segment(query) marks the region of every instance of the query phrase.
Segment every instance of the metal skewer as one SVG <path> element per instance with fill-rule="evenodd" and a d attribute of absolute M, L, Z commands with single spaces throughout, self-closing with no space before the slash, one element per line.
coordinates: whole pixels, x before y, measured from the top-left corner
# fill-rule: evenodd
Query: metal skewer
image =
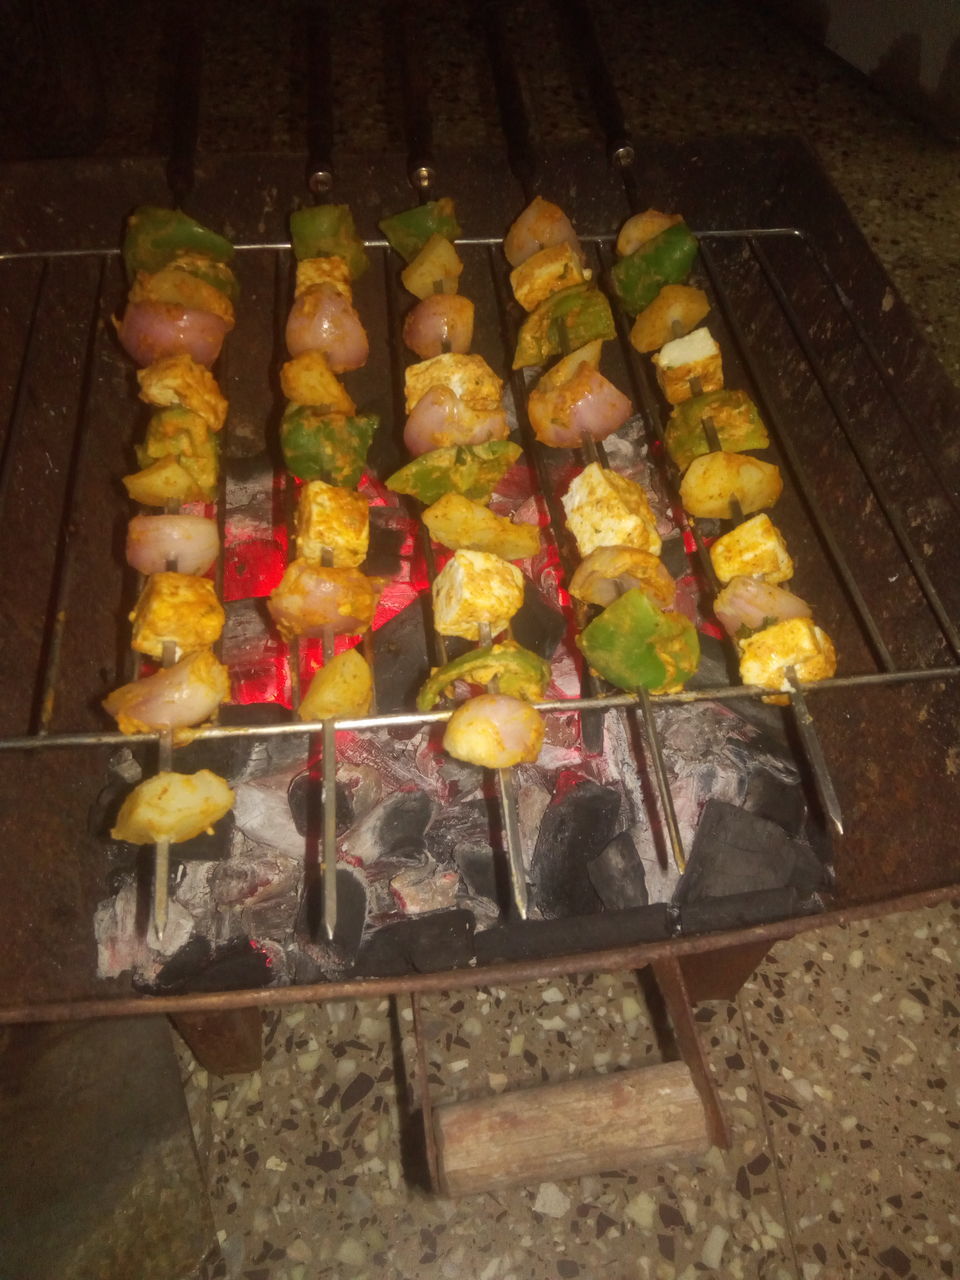
<path fill-rule="evenodd" d="M 158 940 L 162 940 L 168 917 L 169 899 L 169 868 L 170 840 L 165 838 L 156 842 L 155 847 L 152 910 L 154 927 Z M 158 744 L 157 773 L 171 770 L 173 749 L 173 732 L 168 726 L 160 732 Z M 164 669 L 171 667 L 176 662 L 176 643 L 168 640 L 163 642 L 161 662 Z M 167 559 L 165 568 L 169 572 L 177 572 L 177 559 Z"/>
<path fill-rule="evenodd" d="M 323 784 L 322 869 L 324 930 L 329 941 L 333 941 L 338 920 L 336 818 L 336 737 L 334 720 L 327 718 L 322 723 L 322 772 Z M 332 625 L 323 626 L 322 647 L 324 666 L 328 664 L 334 655 L 334 638 Z M 324 547 L 321 554 L 321 563 L 328 568 L 333 564 L 332 550 Z"/>

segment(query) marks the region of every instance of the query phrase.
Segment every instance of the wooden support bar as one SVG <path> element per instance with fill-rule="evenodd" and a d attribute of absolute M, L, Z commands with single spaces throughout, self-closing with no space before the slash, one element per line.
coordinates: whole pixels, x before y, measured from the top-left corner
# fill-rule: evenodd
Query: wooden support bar
<path fill-rule="evenodd" d="M 171 1015 L 171 1022 L 188 1046 L 201 1066 L 217 1076 L 254 1072 L 262 1065 L 262 1017 L 260 1008 L 248 1007 L 207 1013 L 187 1013 Z"/>

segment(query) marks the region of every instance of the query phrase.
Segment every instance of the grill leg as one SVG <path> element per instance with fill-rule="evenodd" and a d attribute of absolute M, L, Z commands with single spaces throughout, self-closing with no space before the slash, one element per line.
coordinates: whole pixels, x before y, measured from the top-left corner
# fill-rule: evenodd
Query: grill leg
<path fill-rule="evenodd" d="M 171 1015 L 171 1022 L 203 1068 L 216 1076 L 246 1073 L 258 1070 L 262 1063 L 262 1027 L 261 1010 L 255 1007 L 204 1013 L 188 1013 Z"/>
<path fill-rule="evenodd" d="M 743 985 L 760 964 L 772 946 L 768 940 L 699 954 L 684 955 L 679 961 L 684 981 L 691 1003 L 696 1004 L 705 1000 L 733 1000 Z"/>

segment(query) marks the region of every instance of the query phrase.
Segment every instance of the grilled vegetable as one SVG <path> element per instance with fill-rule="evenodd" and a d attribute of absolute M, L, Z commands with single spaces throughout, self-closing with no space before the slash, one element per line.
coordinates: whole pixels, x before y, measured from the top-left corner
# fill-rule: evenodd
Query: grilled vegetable
<path fill-rule="evenodd" d="M 231 809 L 235 795 L 224 779 L 208 770 L 201 770 L 191 775 L 172 772 L 161 772 L 136 787 L 124 801 L 111 834 L 113 838 L 136 844 L 149 844 L 165 840 L 175 843 L 186 841 L 208 830 Z"/>
<path fill-rule="evenodd" d="M 173 470 L 171 464 L 176 464 L 193 487 L 189 492 L 184 491 L 178 502 L 213 498 L 216 494 L 219 470 L 217 437 L 200 416 L 186 409 L 172 407 L 156 411 L 149 420 L 144 443 L 135 450 L 141 467 L 149 468 L 159 481 L 161 471 L 154 465 L 158 460 L 164 463 L 164 483 L 172 483 Z M 170 499 L 164 498 L 159 502 L 142 499 L 146 505 L 162 505 Z"/>
<path fill-rule="evenodd" d="M 734 518 L 734 500 L 745 515 L 774 505 L 782 493 L 783 481 L 778 467 L 744 454 L 717 451 L 701 455 L 693 460 L 683 477 L 680 488 L 681 501 L 685 509 L 694 517 L 727 519 Z"/>
<path fill-rule="evenodd" d="M 523 762 L 533 763 L 538 757 L 544 740 L 544 724 L 542 716 L 529 703 L 500 694 L 483 694 L 459 706 L 448 721 L 443 738 L 443 746 L 450 755 L 475 765 L 492 769 L 508 768 Z"/>
<path fill-rule="evenodd" d="M 163 571 L 172 560 L 180 573 L 203 574 L 210 568 L 219 554 L 220 540 L 216 521 L 202 516 L 182 514 L 144 515 L 133 516 L 128 525 L 125 550 L 127 563 L 145 575 Z"/>
<path fill-rule="evenodd" d="M 697 240 L 682 221 L 667 228 L 618 261 L 611 270 L 611 283 L 627 312 L 636 315 L 650 305 L 664 285 L 682 283 L 690 271 L 697 252 Z"/>
<path fill-rule="evenodd" d="M 173 455 L 159 460 L 138 472 L 123 477 L 123 483 L 130 499 L 144 506 L 153 507 L 180 506 L 187 502 L 198 500 L 206 496 L 193 478 Z"/>
<path fill-rule="evenodd" d="M 335 716 L 358 717 L 367 715 L 372 705 L 374 688 L 370 667 L 358 650 L 354 647 L 337 655 L 315 672 L 298 710 L 299 718 L 303 720 L 320 720 Z"/>
<path fill-rule="evenodd" d="M 507 517 L 497 515 L 484 506 L 459 494 L 447 493 L 423 512 L 423 520 L 432 538 L 452 550 L 463 549 L 491 552 L 509 561 L 531 557 L 539 550 L 540 536 L 538 527 L 530 524 L 516 524 Z"/>
<path fill-rule="evenodd" d="M 701 327 L 683 337 L 668 342 L 652 358 L 658 383 L 666 399 L 673 405 L 690 399 L 693 395 L 692 380 L 697 379 L 699 384 L 698 394 L 715 391 L 723 388 L 723 375 L 720 349 L 707 328 Z"/>
<path fill-rule="evenodd" d="M 343 257 L 337 256 L 324 257 L 308 258 L 298 261 L 296 268 L 295 293 L 296 297 L 314 286 L 322 284 L 330 286 L 352 303 L 353 294 L 349 265 Z"/>
<path fill-rule="evenodd" d="M 401 281 L 406 289 L 421 300 L 436 293 L 457 294 L 459 279 L 464 266 L 451 241 L 434 233 L 427 241 L 410 263 L 401 273 Z"/>
<path fill-rule="evenodd" d="M 672 577 L 657 556 L 637 548 L 624 546 L 599 546 L 588 554 L 579 564 L 570 581 L 570 594 L 584 602 L 606 607 L 626 590 L 639 589 L 661 608 L 670 609 L 675 601 L 676 586 Z"/>
<path fill-rule="evenodd" d="M 787 668 L 793 667 L 798 680 L 808 682 L 829 678 L 835 673 L 837 660 L 834 646 L 829 637 L 808 617 L 798 617 L 778 622 L 755 633 L 740 643 L 740 675 L 744 683 L 787 692 L 791 686 L 786 674 Z"/>
<path fill-rule="evenodd" d="M 228 669 L 215 658 L 209 647 L 195 651 L 171 666 L 118 688 L 104 700 L 103 705 L 109 714 L 115 718 L 121 732 L 129 734 L 167 729 L 180 729 L 198 725 L 210 718 L 221 704 L 229 698 L 231 689 Z"/>
<path fill-rule="evenodd" d="M 366 363 L 369 353 L 369 340 L 353 304 L 331 283 L 313 285 L 296 296 L 286 323 L 285 338 L 288 351 L 293 358 L 313 350 L 321 351 L 326 357 L 330 370 L 335 373 L 358 369 Z"/>
<path fill-rule="evenodd" d="M 569 377 L 558 385 L 550 375 L 531 391 L 528 401 L 529 420 L 534 433 L 541 442 L 554 448 L 576 448 L 588 436 L 599 442 L 620 428 L 629 417 L 632 410 L 631 401 L 586 359 L 579 363 Z M 574 358 L 569 357 L 560 363 L 565 365 Z M 588 348 L 600 345 L 591 343 Z"/>
<path fill-rule="evenodd" d="M 129 293 L 129 302 L 156 301 L 209 312 L 221 318 L 230 330 L 234 327 L 235 315 L 231 296 L 237 293 L 236 280 L 228 267 L 193 255 L 190 259 L 176 260 L 154 273 L 138 272 Z"/>
<path fill-rule="evenodd" d="M 681 613 L 661 611 L 641 590 L 628 590 L 585 627 L 577 639 L 577 644 L 592 668 L 607 681 L 625 690 L 634 691 L 644 688 L 654 693 L 672 692 L 682 688 L 695 672 L 699 663 L 700 647 L 696 630 L 690 621 Z"/>
<path fill-rule="evenodd" d="M 455 240 L 462 232 L 456 218 L 454 202 L 446 197 L 410 209 L 380 221 L 379 226 L 392 246 L 408 263 L 412 261 L 431 237 L 437 235 L 449 241 Z"/>
<path fill-rule="evenodd" d="M 472 341 L 474 322 L 474 303 L 470 299 L 458 294 L 433 294 L 422 299 L 407 315 L 403 328 L 403 339 L 406 345 L 424 360 L 440 355 L 445 351 L 460 354 L 468 352 Z"/>
<path fill-rule="evenodd" d="M 357 634 L 367 630 L 372 620 L 377 598 L 377 584 L 352 567 L 325 567 L 298 558 L 290 562 L 280 582 L 268 598 L 268 609 L 283 639 L 288 641 L 294 637 L 320 637 L 326 627 L 330 627 L 334 634 Z"/>
<path fill-rule="evenodd" d="M 670 227 L 682 222 L 682 216 L 667 214 L 649 207 L 646 211 L 632 215 L 623 225 L 617 237 L 616 248 L 617 255 L 621 257 L 628 256 Z"/>
<path fill-rule="evenodd" d="M 482 356 L 474 354 L 459 354 L 445 353 L 407 367 L 405 374 L 405 406 L 408 414 L 432 387 L 439 386 L 448 388 L 467 403 L 478 408 L 493 409 L 500 408 L 503 388 L 503 382 Z"/>
<path fill-rule="evenodd" d="M 352 214 L 348 205 L 324 204 L 300 209 L 290 215 L 291 238 L 295 257 L 300 260 L 339 256 L 346 263 L 351 279 L 357 279 L 365 272 L 369 264 L 362 241 L 357 234 Z"/>
<path fill-rule="evenodd" d="M 766 514 L 761 513 L 744 522 L 719 538 L 710 548 L 710 559 L 718 579 L 725 583 L 738 576 L 756 576 L 771 584 L 777 584 L 787 581 L 793 576 L 794 566 L 783 537 Z"/>
<path fill-rule="evenodd" d="M 139 371 L 137 377 L 140 388 L 140 398 L 150 404 L 160 407 L 174 407 L 188 410 L 198 415 L 212 431 L 220 431 L 226 418 L 227 404 L 211 372 L 184 353 L 162 359 Z"/>
<path fill-rule="evenodd" d="M 584 271 L 579 255 L 568 242 L 544 248 L 535 253 L 510 273 L 510 284 L 517 301 L 528 312 L 532 311 L 543 301 L 557 291 L 582 283 L 590 278 L 591 273 Z"/>
<path fill-rule="evenodd" d="M 313 406 L 332 413 L 354 414 L 356 406 L 346 390 L 334 375 L 325 354 L 318 350 L 307 350 L 285 363 L 281 369 L 281 389 L 288 400 L 297 404 Z"/>
<path fill-rule="evenodd" d="M 515 268 L 542 249 L 567 244 L 582 263 L 583 257 L 578 238 L 566 214 L 556 205 L 537 195 L 517 218 L 508 231 L 504 241 L 504 253 L 510 265 Z"/>
<path fill-rule="evenodd" d="M 321 562 L 325 549 L 332 554 L 331 563 L 336 566 L 358 566 L 366 558 L 369 542 L 369 508 L 365 497 L 349 489 L 333 486 L 321 480 L 305 483 L 300 494 L 297 513 L 297 553 L 303 560 Z"/>
<path fill-rule="evenodd" d="M 594 286 L 583 284 L 556 292 L 542 302 L 527 316 L 519 331 L 513 363 L 515 369 L 541 364 L 551 356 L 576 349 L 596 339 L 605 340 L 614 338 L 616 330 L 607 297 Z"/>
<path fill-rule="evenodd" d="M 430 711 L 442 697 L 451 696 L 453 686 L 460 680 L 473 685 L 488 685 L 497 680 L 500 693 L 533 702 L 542 698 L 550 679 L 550 666 L 543 658 L 511 641 L 499 644 L 484 646 L 470 651 L 434 670 L 418 694 L 417 706 L 420 711 Z"/>
<path fill-rule="evenodd" d="M 121 322 L 115 322 L 120 345 L 139 367 L 144 367 L 170 356 L 186 354 L 199 364 L 209 368 L 218 358 L 229 326 L 221 317 L 206 311 L 158 301 L 128 302 Z"/>
<path fill-rule="evenodd" d="M 730 636 L 744 639 L 747 633 L 796 617 L 810 617 L 812 612 L 807 602 L 791 592 L 753 577 L 736 576 L 714 598 L 714 613 Z"/>
<path fill-rule="evenodd" d="M 138 271 L 154 272 L 159 270 L 174 258 L 189 253 L 200 253 L 218 262 L 229 263 L 234 255 L 234 249 L 228 240 L 198 223 L 180 210 L 145 205 L 137 208 L 128 218 L 122 252 L 128 280 L 132 282 Z"/>
<path fill-rule="evenodd" d="M 665 442 L 671 457 L 681 471 L 685 471 L 695 457 L 712 451 L 704 427 L 704 419 L 709 418 L 723 450 L 736 453 L 765 448 L 769 445 L 768 433 L 755 405 L 745 392 L 738 390 L 718 390 L 692 397 L 674 407 L 665 430 Z"/>
<path fill-rule="evenodd" d="M 581 556 L 586 556 L 599 546 L 630 546 L 659 555 L 662 543 L 648 499 L 642 486 L 626 477 L 591 463 L 572 481 L 562 500 L 570 530 L 576 540 Z"/>
<path fill-rule="evenodd" d="M 654 351 L 675 338 L 686 334 L 700 324 L 710 311 L 710 304 L 706 294 L 698 288 L 681 284 L 668 284 L 661 289 L 653 300 L 637 317 L 631 329 L 629 337 L 631 343 L 638 352 L 645 353 Z"/>
<path fill-rule="evenodd" d="M 213 582 L 207 578 L 176 572 L 158 572 L 149 577 L 129 618 L 133 624 L 132 645 L 134 650 L 158 660 L 163 658 L 164 643 L 173 643 L 178 657 L 215 644 L 220 635 L 225 621 L 225 613 L 217 597 Z"/>
<path fill-rule="evenodd" d="M 322 479 L 346 487 L 353 487 L 362 476 L 369 447 L 379 423 L 378 415 L 371 414 L 350 415 L 343 413 L 329 413 L 313 406 L 290 403 L 285 411 L 281 426 L 281 444 L 286 467 L 295 476 L 306 481 Z"/>
<path fill-rule="evenodd" d="M 523 451 L 509 439 L 473 445 L 437 449 L 422 455 L 390 476 L 385 483 L 390 490 L 415 497 L 425 504 L 431 504 L 447 493 L 459 493 L 478 502 L 487 502 L 497 485 Z"/>
<path fill-rule="evenodd" d="M 459 550 L 454 553 L 433 582 L 432 589 L 435 628 L 443 636 L 453 635 L 477 642 L 480 623 L 488 623 L 494 635 L 504 630 L 524 601 L 523 575 L 517 567 L 496 555 L 479 551 Z"/>
<path fill-rule="evenodd" d="M 406 420 L 403 436 L 404 442 L 410 452 L 415 456 L 453 445 L 477 445 L 488 441 L 505 439 L 510 432 L 505 410 L 499 403 L 481 402 L 472 403 L 461 398 L 446 386 L 434 385 L 419 399 Z"/>

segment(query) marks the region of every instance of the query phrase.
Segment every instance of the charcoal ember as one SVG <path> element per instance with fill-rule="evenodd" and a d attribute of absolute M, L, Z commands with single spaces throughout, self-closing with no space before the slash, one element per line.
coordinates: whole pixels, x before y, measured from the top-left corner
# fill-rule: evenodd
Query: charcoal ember
<path fill-rule="evenodd" d="M 477 933 L 493 927 L 499 923 L 502 918 L 502 912 L 495 901 L 483 895 L 470 894 L 457 896 L 455 906 L 468 911 L 473 916 Z"/>
<path fill-rule="evenodd" d="M 743 804 L 744 808 L 762 818 L 775 823 L 789 835 L 798 839 L 803 833 L 807 824 L 808 808 L 805 794 L 798 778 L 789 779 L 764 767 L 757 767 L 750 773 Z"/>
<path fill-rule="evenodd" d="M 731 641 L 722 641 L 701 631 L 699 635 L 701 656 L 697 671 L 685 687 L 692 689 L 711 689 L 740 684 L 738 667 Z M 768 705 L 756 697 L 742 697 L 719 703 L 748 723 L 773 736 L 781 745 L 781 751 L 786 745 L 785 715 L 782 707 Z"/>
<path fill-rule="evenodd" d="M 164 956 L 171 956 L 189 942 L 194 933 L 195 922 L 189 911 L 174 899 L 169 902 L 167 922 L 162 939 L 158 937 L 151 916 L 147 881 L 129 878 L 114 896 L 99 903 L 93 917 L 98 956 L 98 977 L 112 978 L 129 971 L 142 977 L 151 977 Z"/>
<path fill-rule="evenodd" d="M 424 846 L 427 852 L 438 861 L 450 863 L 456 860 L 456 851 L 462 844 L 486 849 L 487 855 L 491 854 L 490 835 L 492 826 L 497 820 L 496 802 L 491 798 L 481 795 L 466 799 L 443 809 L 442 814 L 428 829 L 425 835 Z"/>
<path fill-rule="evenodd" d="M 290 951 L 294 982 L 309 982 L 345 972 L 353 967 L 360 947 L 368 915 L 368 890 L 363 878 L 352 869 L 341 865 L 336 872 L 337 920 L 332 941 L 326 937 L 323 919 L 323 886 L 320 868 L 314 868 L 313 873 L 307 876 L 297 911 L 293 932 L 294 936 Z"/>
<path fill-rule="evenodd" d="M 462 841 L 453 848 L 453 859 L 470 894 L 496 902 L 501 898 L 501 886 L 494 852 L 490 845 L 476 844 L 466 841 Z"/>
<path fill-rule="evenodd" d="M 300 860 L 278 854 L 266 854 L 261 852 L 250 857 L 232 856 L 214 867 L 209 876 L 209 889 L 216 907 L 235 908 L 246 908 L 269 902 L 292 891 L 300 880 L 301 868 Z"/>
<path fill-rule="evenodd" d="M 233 815 L 236 828 L 248 841 L 294 858 L 303 857 L 304 838 L 297 826 L 287 799 L 287 791 L 290 780 L 288 774 L 259 778 L 236 785 Z"/>
<path fill-rule="evenodd" d="M 424 600 L 416 599 L 378 629 L 376 636 L 376 661 L 374 665 L 374 679 L 376 703 L 379 712 L 385 714 L 409 710 L 430 673 L 429 651 Z"/>
<path fill-rule="evenodd" d="M 318 769 L 312 778 L 308 770 L 297 775 L 290 784 L 287 793 L 288 804 L 296 829 L 301 836 L 316 836 L 321 832 L 324 806 L 322 778 Z M 338 836 L 343 834 L 352 824 L 355 818 L 352 789 L 338 778 L 335 786 L 336 806 L 336 828 Z"/>
<path fill-rule="evenodd" d="M 409 534 L 406 522 L 398 524 L 395 512 L 389 507 L 370 507 L 370 532 L 368 553 L 361 567 L 363 573 L 371 577 L 395 578 L 402 568 L 401 549 Z"/>
<path fill-rule="evenodd" d="M 691 572 L 690 558 L 685 548 L 683 539 L 679 534 L 664 536 L 660 554 L 660 558 L 665 567 L 675 580 L 679 580 Z"/>
<path fill-rule="evenodd" d="M 278 703 L 258 703 L 236 704 L 228 703 L 222 705 L 219 712 L 220 723 L 226 726 L 264 727 L 274 725 L 291 723 L 294 719 L 293 710 Z"/>
<path fill-rule="evenodd" d="M 618 820 L 621 800 L 617 792 L 587 780 L 574 784 L 559 800 L 555 800 L 545 809 L 531 865 L 530 878 L 535 902 L 545 918 L 590 914 L 600 910 L 601 902 L 590 880 L 588 865 L 613 837 Z"/>
<path fill-rule="evenodd" d="M 673 916 L 667 904 L 658 903 L 619 911 L 606 911 L 579 919 L 574 930 L 567 919 L 514 922 L 507 922 L 477 933 L 475 943 L 477 965 L 484 965 L 545 958 L 596 951 L 665 939 L 673 933 Z"/>
<path fill-rule="evenodd" d="M 460 885 L 460 876 L 456 870 L 444 869 L 431 860 L 422 864 L 405 868 L 390 879 L 390 889 L 400 908 L 406 915 L 413 916 L 443 910 L 455 905 Z"/>
<path fill-rule="evenodd" d="M 605 908 L 612 910 L 644 906 L 649 903 L 642 849 L 638 847 L 636 830 L 632 828 L 618 834 L 588 866 L 588 874 L 592 885 Z"/>
<path fill-rule="evenodd" d="M 356 860 L 365 867 L 382 859 L 390 860 L 407 859 L 419 860 L 423 857 L 426 831 L 434 816 L 434 804 L 430 796 L 422 790 L 409 790 L 395 793 L 348 831 L 342 842 L 343 855 Z"/>
<path fill-rule="evenodd" d="M 151 981 L 134 980 L 135 988 L 157 994 L 184 994 L 192 992 L 237 990 L 268 987 L 286 979 L 282 953 L 276 945 L 247 937 L 238 937 L 216 945 L 203 936 L 192 939 L 159 969 Z"/>
<path fill-rule="evenodd" d="M 472 961 L 474 954 L 475 919 L 471 911 L 457 908 L 422 916 L 415 920 L 404 920 L 377 930 L 362 945 L 357 962 L 357 973 L 361 976 L 400 976 L 416 972 L 436 972 L 464 967 Z"/>
<path fill-rule="evenodd" d="M 813 897 L 804 898 L 794 887 L 757 890 L 718 898 L 698 900 L 679 907 L 680 933 L 691 935 L 730 929 L 739 929 L 819 911 L 823 906 Z"/>
<path fill-rule="evenodd" d="M 551 604 L 535 584 L 524 577 L 524 598 L 521 607 L 511 620 L 511 635 L 516 642 L 549 661 L 566 634 L 567 622 L 565 615 Z"/>
<path fill-rule="evenodd" d="M 210 894 L 211 882 L 215 869 L 223 864 L 203 862 L 181 862 L 177 860 L 171 866 L 173 885 L 171 892 L 176 901 L 193 915 L 196 920 L 209 910 L 211 898 Z"/>

